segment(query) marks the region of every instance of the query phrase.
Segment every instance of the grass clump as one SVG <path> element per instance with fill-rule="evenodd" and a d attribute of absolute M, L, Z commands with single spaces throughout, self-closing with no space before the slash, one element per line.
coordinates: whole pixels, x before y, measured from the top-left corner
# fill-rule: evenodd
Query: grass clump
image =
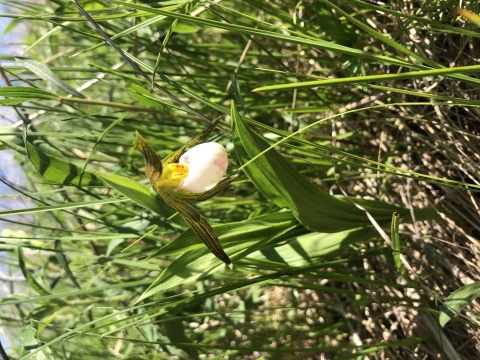
<path fill-rule="evenodd" d="M 1 305 L 9 358 L 96 358 L 268 358 L 471 359 L 479 357 L 477 303 L 479 207 L 478 115 L 476 45 L 479 34 L 470 20 L 455 13 L 453 3 L 396 2 L 389 4 L 355 1 L 332 2 L 214 1 L 132 2 L 113 0 L 106 2 L 15 2 L 2 17 L 13 19 L 8 29 L 27 26 L 22 56 L 2 55 L 1 71 L 6 85 L 0 88 L 1 104 L 16 111 L 0 134 L 1 148 L 13 150 L 28 180 L 22 184 L 2 175 L 2 181 L 10 187 L 17 203 L 1 212 L 3 261 L 11 271 Z M 181 147 L 220 116 L 220 122 L 207 139 L 224 145 L 229 153 L 229 173 L 240 176 L 219 195 L 203 201 L 189 200 L 189 204 L 206 218 L 234 265 L 231 272 L 210 252 L 174 209 L 150 192 L 142 155 L 133 151 L 135 131 L 141 133 L 162 159 Z M 462 301 L 453 292 L 461 288 Z M 468 11 L 479 13 L 472 3 Z"/>

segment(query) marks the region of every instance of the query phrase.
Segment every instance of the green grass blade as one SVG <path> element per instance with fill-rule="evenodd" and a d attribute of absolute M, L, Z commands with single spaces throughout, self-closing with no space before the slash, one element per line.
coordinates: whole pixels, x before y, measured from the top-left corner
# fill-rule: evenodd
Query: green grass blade
<path fill-rule="evenodd" d="M 452 74 L 459 74 L 471 72 L 478 72 L 480 69 L 480 65 L 471 65 L 473 66 L 456 67 L 444 69 L 439 69 L 416 71 L 393 74 L 373 75 L 353 77 L 308 81 L 302 82 L 264 86 L 253 89 L 254 92 L 265 92 L 279 90 L 288 90 L 295 89 L 337 85 L 354 84 L 370 83 L 382 81 L 393 81 L 426 77 L 433 76 L 442 76 Z"/>
<path fill-rule="evenodd" d="M 46 99 L 53 100 L 58 99 L 58 96 L 48 91 L 35 88 L 31 87 L 15 86 L 11 86 L 7 87 L 0 87 L 0 95 L 9 98 L 15 98 L 7 100 L 22 99 L 32 99 L 30 100 L 39 99 Z"/>
<path fill-rule="evenodd" d="M 399 223 L 400 215 L 396 213 L 392 214 L 391 228 L 391 232 L 392 250 L 395 265 L 398 271 L 403 274 L 404 270 L 401 259 L 401 247 L 399 233 Z"/>
<path fill-rule="evenodd" d="M 50 295 L 50 291 L 48 290 L 37 281 L 32 275 L 27 267 L 24 256 L 23 251 L 21 247 L 18 247 L 18 258 L 19 266 L 22 272 L 22 273 L 27 280 L 33 290 L 35 290 L 38 294 L 43 296 Z"/>
<path fill-rule="evenodd" d="M 78 282 L 76 278 L 71 270 L 66 257 L 64 253 L 63 254 L 62 244 L 60 240 L 55 240 L 55 245 L 56 255 L 57 259 L 65 272 L 74 285 L 79 289 L 81 289 L 81 287 Z"/>
<path fill-rule="evenodd" d="M 16 57 L 17 62 L 45 81 L 51 86 L 57 90 L 73 95 L 79 98 L 86 98 L 83 94 L 79 92 L 75 89 L 64 82 L 58 77 L 45 65 L 35 60 L 24 57 Z"/>
<path fill-rule="evenodd" d="M 24 214 L 31 214 L 47 212 L 61 210 L 66 210 L 85 207 L 92 207 L 96 205 L 111 204 L 115 203 L 129 201 L 125 198 L 116 199 L 109 199 L 81 202 L 72 203 L 60 205 L 47 206 L 31 208 L 20 209 L 3 211 L 0 212 L 0 216 L 8 216 Z"/>

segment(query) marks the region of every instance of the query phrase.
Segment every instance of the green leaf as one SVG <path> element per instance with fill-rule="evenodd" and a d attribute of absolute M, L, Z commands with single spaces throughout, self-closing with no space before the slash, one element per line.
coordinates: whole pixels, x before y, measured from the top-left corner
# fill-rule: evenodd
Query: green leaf
<path fill-rule="evenodd" d="M 45 65 L 35 60 L 24 57 L 16 57 L 17 62 L 24 67 L 32 72 L 45 81 L 54 88 L 61 91 L 75 96 L 81 98 L 85 98 L 85 96 L 64 82 L 58 77 Z"/>
<path fill-rule="evenodd" d="M 12 19 L 8 22 L 4 28 L 2 35 L 4 37 L 14 30 L 23 20 L 24 22 L 24 20 L 20 18 L 15 18 L 17 19 Z"/>
<path fill-rule="evenodd" d="M 403 274 L 404 270 L 401 259 L 401 250 L 399 232 L 399 221 L 400 215 L 394 212 L 392 215 L 391 228 L 391 235 L 392 249 L 395 265 L 398 271 Z"/>
<path fill-rule="evenodd" d="M 140 297 L 137 302 L 141 301 L 157 293 L 196 279 L 205 274 L 224 269 L 224 265 L 204 246 L 193 231 L 189 229 L 162 249 L 162 255 L 182 252 L 180 256 L 175 259 Z M 275 239 L 278 234 L 284 234 L 286 230 L 296 227 L 298 223 L 290 211 L 265 215 L 235 223 L 223 224 L 217 224 L 212 226 L 220 241 L 223 248 L 227 249 L 234 262 L 257 250 L 256 245 L 261 242 L 267 242 L 271 239 Z"/>
<path fill-rule="evenodd" d="M 231 115 L 233 122 L 233 132 L 235 148 L 243 169 L 259 191 L 279 206 L 288 206 L 302 225 L 313 231 L 326 232 L 335 232 L 369 225 L 370 222 L 364 212 L 356 207 L 348 198 L 329 195 L 311 183 L 265 141 L 248 127 L 232 103 Z M 390 220 L 392 211 L 405 212 L 398 208 L 374 201 L 362 201 L 380 224 Z"/>
<path fill-rule="evenodd" d="M 161 198 L 157 197 L 150 187 L 141 184 L 133 180 L 121 176 L 110 174 L 96 172 L 95 174 L 109 185 L 136 203 L 152 211 L 165 218 L 169 218 L 176 213 L 174 209 L 167 205 Z M 180 225 L 186 225 L 186 222 L 181 217 L 177 216 L 170 220 Z"/>
<path fill-rule="evenodd" d="M 24 349 L 29 352 L 38 348 L 42 345 L 37 338 L 36 330 L 30 324 L 23 330 L 22 339 L 22 344 Z M 51 351 L 49 347 L 45 347 L 40 351 L 35 353 L 31 358 L 37 360 L 53 360 L 53 356 Z"/>
<path fill-rule="evenodd" d="M 33 97 L 31 98 L 16 98 L 0 99 L 0 105 L 9 106 L 13 106 L 21 104 L 25 102 L 27 102 L 37 100 L 37 98 Z"/>
<path fill-rule="evenodd" d="M 83 174 L 81 168 L 69 162 L 54 156 L 48 154 L 36 147 L 27 140 L 24 134 L 25 147 L 27 151 L 27 155 L 37 171 L 48 180 L 62 185 L 85 186 L 100 186 L 104 184 L 93 174 L 85 171 Z"/>
<path fill-rule="evenodd" d="M 178 19 L 174 19 L 174 20 L 171 26 L 165 35 L 162 43 L 159 50 L 154 68 L 153 74 L 152 77 L 152 83 L 154 83 L 157 72 L 161 59 L 163 50 L 165 49 L 172 34 L 175 29 L 178 22 Z"/>
<path fill-rule="evenodd" d="M 58 96 L 54 94 L 47 91 L 31 87 L 15 86 L 11 86 L 7 87 L 0 87 L 0 96 L 7 98 L 13 98 L 11 99 L 6 99 L 1 101 L 16 101 L 14 100 L 23 101 L 41 99 L 46 99 L 53 100 L 58 99 Z"/>
<path fill-rule="evenodd" d="M 174 317 L 170 316 L 162 322 L 165 330 L 165 334 L 172 343 L 181 343 L 176 346 L 184 351 L 188 354 L 191 359 L 198 359 L 198 349 L 187 346 L 183 346 L 180 344 L 184 343 L 193 344 L 188 338 L 185 333 L 185 328 L 181 319 Z"/>
<path fill-rule="evenodd" d="M 126 201 L 126 198 L 118 198 L 116 199 L 107 199 L 82 202 L 69 203 L 65 204 L 49 206 L 38 207 L 18 209 L 13 210 L 1 211 L 0 216 L 7 216 L 23 214 L 29 214 L 61 210 L 67 210 L 76 208 L 87 207 L 91 207 L 96 205 L 109 204 Z"/>
<path fill-rule="evenodd" d="M 128 84 L 127 88 L 132 96 L 142 105 L 162 110 L 167 111 L 166 105 L 156 98 L 155 95 L 149 92 L 141 86 L 134 84 Z"/>
<path fill-rule="evenodd" d="M 480 297 L 480 283 L 478 280 L 477 282 L 464 286 L 456 290 L 449 295 L 443 304 L 440 309 L 439 320 L 440 326 L 444 327 L 456 313 L 459 313 L 472 302 L 476 298 Z"/>
<path fill-rule="evenodd" d="M 272 233 L 277 233 L 293 225 L 297 225 L 298 223 L 293 215 L 290 211 L 282 211 L 258 216 L 253 218 L 233 223 L 223 224 L 212 224 L 212 227 L 223 242 L 228 243 L 242 241 L 246 238 L 250 239 L 255 238 L 259 239 L 267 237 Z M 201 241 L 191 229 L 188 229 L 174 240 L 168 243 L 151 256 L 167 256 L 202 248 L 203 246 Z"/>
<path fill-rule="evenodd" d="M 195 33 L 199 31 L 199 27 L 182 23 L 177 23 L 177 24 L 174 30 L 175 33 L 184 34 L 190 34 Z"/>
<path fill-rule="evenodd" d="M 62 245 L 60 240 L 55 240 L 55 245 L 56 255 L 57 259 L 67 275 L 74 285 L 79 289 L 81 289 L 81 288 L 77 280 L 71 270 L 69 266 L 68 261 L 64 253 L 63 252 Z"/>
<path fill-rule="evenodd" d="M 18 256 L 19 266 L 25 278 L 26 278 L 32 289 L 42 296 L 49 295 L 50 295 L 50 291 L 44 288 L 31 274 L 26 265 L 24 256 L 23 251 L 21 247 L 18 247 Z"/>
<path fill-rule="evenodd" d="M 420 68 L 421 67 L 400 59 L 390 57 L 336 44 L 316 38 L 310 37 L 301 37 L 290 34 L 288 35 L 277 32 L 233 24 L 223 21 L 191 16 L 175 12 L 158 9 L 143 5 L 132 3 L 128 3 L 118 0 L 111 0 L 112 3 L 118 4 L 127 7 L 147 11 L 151 13 L 163 15 L 181 20 L 185 20 L 191 23 L 237 32 L 243 34 L 255 36 L 261 38 L 267 38 L 302 45 L 310 46 L 314 48 L 333 52 L 334 53 L 342 53 L 347 54 L 364 59 L 369 59 L 382 62 L 395 64 L 403 66 Z"/>
<path fill-rule="evenodd" d="M 270 246 L 263 249 L 250 255 L 248 258 L 263 259 L 285 264 L 291 267 L 299 267 L 314 263 L 318 258 L 335 252 L 348 245 L 365 241 L 377 235 L 376 230 L 369 228 L 361 228 L 334 233 L 312 233 L 296 237 L 288 241 L 287 244 L 280 246 Z"/>
<path fill-rule="evenodd" d="M 410 71 L 399 73 L 361 76 L 353 77 L 346 77 L 331 79 L 325 79 L 299 82 L 295 83 L 269 85 L 256 88 L 251 91 L 256 92 L 262 92 L 308 88 L 323 86 L 369 83 L 385 81 L 395 81 L 408 79 L 421 78 L 432 76 L 441 76 L 450 75 L 451 77 L 455 77 L 455 75 L 470 72 L 478 72 L 480 69 L 480 65 L 471 65 L 473 66 L 454 67 L 452 68 L 416 71 Z"/>

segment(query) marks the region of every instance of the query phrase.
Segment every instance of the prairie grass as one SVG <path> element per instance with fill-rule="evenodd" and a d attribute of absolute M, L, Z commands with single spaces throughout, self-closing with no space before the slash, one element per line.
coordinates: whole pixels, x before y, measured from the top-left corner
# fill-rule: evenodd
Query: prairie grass
<path fill-rule="evenodd" d="M 323 359 L 480 359 L 478 303 L 480 213 L 478 59 L 478 26 L 456 13 L 456 2 L 374 1 L 184 1 L 78 1 L 93 20 L 88 21 L 72 1 L 2 1 L 7 11 L 0 16 L 11 21 L 7 31 L 26 26 L 23 56 L 1 55 L 0 71 L 6 85 L 0 88 L 0 109 L 13 108 L 15 116 L 5 115 L 10 124 L 0 127 L 0 150 L 12 149 L 28 180 L 18 184 L 3 173 L 0 180 L 12 189 L 11 195 L 0 195 L 0 205 L 14 197 L 14 206 L 0 210 L 2 286 L 0 324 L 10 359 L 162 359 L 166 358 Z M 229 154 L 229 174 L 240 176 L 219 195 L 208 200 L 190 202 L 211 224 L 234 267 L 231 271 L 214 256 L 174 210 L 150 193 L 142 155 L 133 149 L 136 129 L 164 159 L 220 116 L 220 123 L 208 138 L 225 146 Z M 445 302 L 453 291 L 464 290 L 460 303 Z M 119 48 L 107 43 L 92 23 L 96 23 Z M 464 9 L 479 14 L 478 3 L 469 2 Z"/>

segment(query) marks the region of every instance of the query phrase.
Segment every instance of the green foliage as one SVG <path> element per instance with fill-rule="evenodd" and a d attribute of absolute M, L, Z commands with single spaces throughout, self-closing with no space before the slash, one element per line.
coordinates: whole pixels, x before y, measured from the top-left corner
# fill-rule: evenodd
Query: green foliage
<path fill-rule="evenodd" d="M 467 74 L 479 70 L 478 65 L 451 66 L 427 54 L 414 43 L 399 41 L 419 31 L 477 37 L 477 33 L 413 9 L 409 13 L 360 1 L 271 2 L 258 0 L 209 2 L 175 0 L 166 2 L 144 1 L 78 2 L 120 50 L 113 48 L 71 2 L 47 0 L 43 3 L 16 1 L 19 11 L 0 15 L 14 19 L 4 31 L 11 33 L 18 24 L 28 25 L 23 56 L 3 55 L 1 69 L 12 85 L 0 87 L 0 105 L 9 106 L 24 124 L 23 143 L 19 131 L 0 126 L 0 149 L 12 149 L 28 180 L 19 185 L 0 178 L 16 192 L 1 199 L 24 197 L 25 202 L 0 211 L 2 261 L 23 278 L 11 284 L 10 293 L 2 298 L 0 320 L 12 327 L 12 358 L 31 359 L 130 359 L 195 358 L 201 356 L 240 358 L 253 355 L 275 358 L 292 356 L 348 359 L 366 355 L 395 358 L 412 353 L 431 336 L 415 336 L 387 318 L 392 306 L 427 315 L 435 308 L 436 289 L 421 282 L 436 269 L 420 275 L 401 263 L 410 251 L 406 227 L 431 220 L 470 224 L 471 219 L 453 206 L 435 201 L 421 203 L 421 208 L 404 199 L 402 183 L 420 180 L 433 191 L 467 190 L 470 197 L 480 188 L 476 181 L 406 166 L 405 158 L 428 159 L 438 145 L 447 163 L 455 156 L 428 131 L 418 131 L 422 146 L 411 146 L 412 123 L 426 125 L 428 130 L 448 129 L 464 151 L 478 154 L 479 148 L 466 131 L 457 131 L 453 123 L 439 121 L 431 115 L 442 105 L 464 114 L 480 104 L 476 99 L 426 90 L 432 81 L 455 81 L 456 86 L 478 85 L 478 79 Z M 198 141 L 217 141 L 227 148 L 229 155 L 228 177 L 203 195 L 152 191 L 166 163 L 177 162 L 182 152 Z M 474 283 L 451 293 L 440 310 L 441 326 L 479 295 Z M 148 137 L 149 151 L 134 152 L 135 131 Z M 401 24 L 394 32 L 378 19 Z M 393 145 L 387 148 L 381 141 L 385 132 Z M 421 304 L 414 291 L 427 295 Z M 223 265 L 232 261 L 233 271 Z"/>
<path fill-rule="evenodd" d="M 480 282 L 476 282 L 471 284 L 464 286 L 456 290 L 449 295 L 445 300 L 440 309 L 439 318 L 439 324 L 443 327 L 448 323 L 455 314 L 460 312 L 466 308 L 471 302 L 480 296 Z"/>

